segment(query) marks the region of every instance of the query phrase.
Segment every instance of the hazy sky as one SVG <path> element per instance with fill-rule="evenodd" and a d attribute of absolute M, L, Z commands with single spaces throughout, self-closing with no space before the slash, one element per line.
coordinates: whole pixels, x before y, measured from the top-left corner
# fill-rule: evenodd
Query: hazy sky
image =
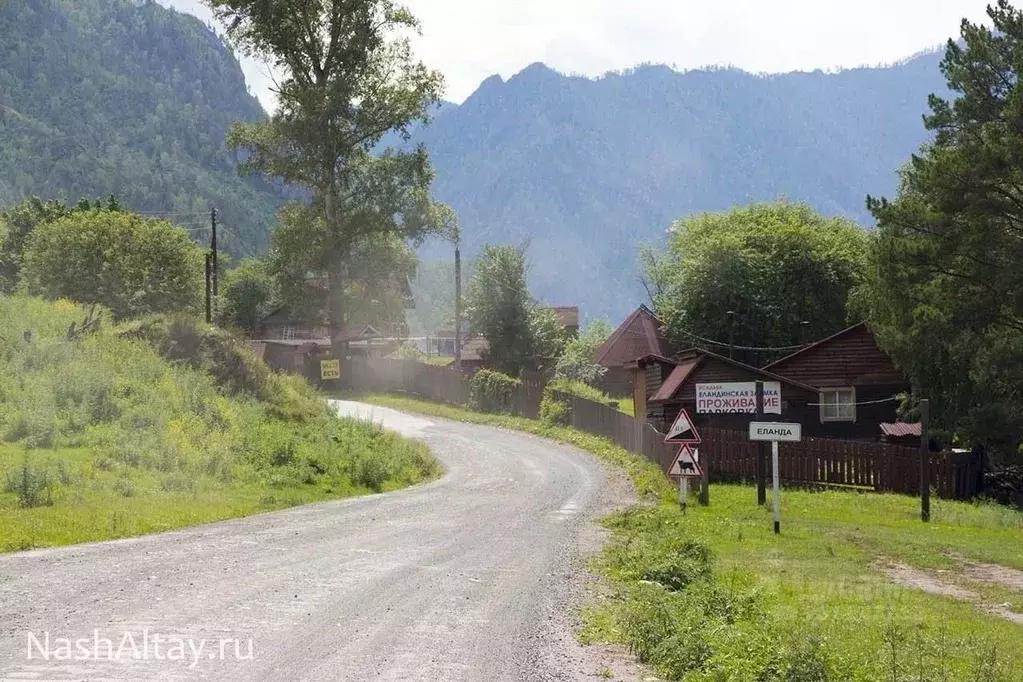
<path fill-rule="evenodd" d="M 404 0 L 423 23 L 423 35 L 416 43 L 417 52 L 428 65 L 443 71 L 447 80 L 447 99 L 461 103 L 488 76 L 497 73 L 506 78 L 538 60 L 559 71 L 593 76 L 645 62 L 666 63 L 682 70 L 710 65 L 732 65 L 757 73 L 849 67 L 893 62 L 958 36 L 961 19 L 986 20 L 985 8 L 989 0 L 674 0 L 424 0 Z M 252 90 L 269 109 L 273 104 L 264 65 L 243 59 L 243 67 Z M 158 0 L 209 21 L 210 15 L 198 0 Z"/>

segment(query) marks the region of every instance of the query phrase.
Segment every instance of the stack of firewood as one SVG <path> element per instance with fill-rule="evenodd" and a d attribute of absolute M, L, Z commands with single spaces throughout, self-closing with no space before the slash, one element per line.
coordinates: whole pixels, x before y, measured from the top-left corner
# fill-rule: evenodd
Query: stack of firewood
<path fill-rule="evenodd" d="M 985 493 L 1002 504 L 1013 505 L 1023 509 L 1023 465 L 1009 465 L 995 468 L 985 474 Z"/>

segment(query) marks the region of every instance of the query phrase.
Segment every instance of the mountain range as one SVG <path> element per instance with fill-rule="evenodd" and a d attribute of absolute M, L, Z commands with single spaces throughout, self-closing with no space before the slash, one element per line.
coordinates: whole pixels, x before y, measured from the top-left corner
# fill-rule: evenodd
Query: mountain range
<path fill-rule="evenodd" d="M 687 214 L 782 197 L 807 202 L 824 213 L 847 216 L 870 228 L 865 195 L 892 195 L 897 187 L 897 170 L 928 137 L 921 120 L 929 94 L 945 92 L 938 52 L 927 52 L 888 67 L 758 76 L 727 67 L 679 72 L 665 66 L 647 65 L 593 79 L 562 74 L 536 63 L 510 78 L 490 77 L 463 104 L 442 103 L 430 124 L 413 136 L 428 147 L 436 170 L 434 196 L 457 210 L 468 258 L 485 243 L 529 243 L 530 285 L 535 295 L 552 304 L 581 306 L 583 320 L 604 316 L 617 321 L 645 299 L 637 259 L 639 245 L 660 242 L 672 220 Z M 237 177 L 235 155 L 224 147 L 224 135 L 233 120 L 256 120 L 266 115 L 247 89 L 237 59 L 211 26 L 147 0 L 21 0 L 0 6 L 0 33 L 11 39 L 0 51 L 0 204 L 34 194 L 71 200 L 115 194 L 135 210 L 165 213 L 201 233 L 209 206 L 218 206 L 225 229 L 223 243 L 236 256 L 265 249 L 268 230 L 286 194 L 271 182 Z M 430 242 L 420 250 L 424 260 L 452 258 L 450 245 Z"/>
<path fill-rule="evenodd" d="M 637 258 L 639 244 L 660 243 L 672 220 L 696 212 L 723 210 L 737 204 L 782 198 L 807 202 L 825 214 L 846 216 L 869 228 L 874 223 L 865 206 L 866 194 L 891 195 L 897 190 L 897 171 L 928 137 L 922 123 L 929 93 L 947 93 L 939 67 L 941 54 L 931 52 L 890 67 L 758 76 L 730 68 L 679 72 L 664 66 L 645 66 L 595 79 L 565 76 L 535 63 L 507 81 L 491 76 L 462 105 L 444 107 L 417 137 L 427 145 L 436 169 L 434 196 L 456 208 L 468 253 L 487 243 L 530 242 L 530 284 L 535 294 L 554 304 L 580 304 L 585 319 L 603 315 L 618 321 L 645 299 Z M 425 257 L 439 257 L 448 247 L 435 245 L 424 250 Z"/>

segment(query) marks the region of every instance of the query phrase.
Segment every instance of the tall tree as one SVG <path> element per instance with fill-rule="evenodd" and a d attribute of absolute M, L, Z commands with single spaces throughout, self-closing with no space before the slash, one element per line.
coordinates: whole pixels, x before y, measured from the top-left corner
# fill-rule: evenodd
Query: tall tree
<path fill-rule="evenodd" d="M 378 156 L 371 153 L 384 134 L 395 130 L 407 139 L 410 125 L 428 120 L 428 108 L 439 100 L 443 78 L 414 59 L 407 34 L 420 28 L 416 19 L 404 8 L 388 0 L 206 0 L 218 17 L 226 24 L 229 37 L 245 52 L 265 57 L 281 76 L 276 88 L 279 106 L 268 122 L 235 124 L 228 137 L 230 146 L 248 151 L 242 170 L 263 172 L 308 187 L 315 195 L 313 206 L 321 220 L 311 224 L 318 232 L 319 257 L 311 262 L 329 279 L 328 314 L 332 337 L 336 338 L 345 321 L 345 282 L 356 246 L 377 234 L 388 233 L 415 240 L 439 228 L 444 215 L 428 198 L 432 172 L 424 147 L 409 152 L 389 150 Z"/>
<path fill-rule="evenodd" d="M 901 187 L 896 200 L 867 198 L 879 226 L 877 245 L 872 251 L 870 277 L 861 301 L 885 349 L 910 376 L 919 395 L 930 399 L 933 424 L 963 444 L 980 441 L 1005 454 L 1015 454 L 1023 438 L 1023 243 L 1023 89 L 1020 85 L 1020 71 L 1023 66 L 1023 14 L 1004 0 L 987 10 L 993 27 L 962 21 L 962 44 L 950 40 L 941 68 L 951 90 L 958 95 L 952 102 L 932 95 L 925 125 L 935 136 L 901 171 Z"/>
<path fill-rule="evenodd" d="M 84 303 L 97 303 L 110 309 L 115 318 L 122 319 L 154 313 L 179 311 L 198 312 L 201 306 L 204 282 L 204 250 L 192 241 L 187 231 L 164 220 L 150 220 L 133 213 L 100 209 L 87 211 L 77 211 L 53 222 L 44 223 L 32 231 L 27 243 L 22 274 L 23 285 L 28 292 L 54 299 L 65 298 Z"/>
<path fill-rule="evenodd" d="M 553 310 L 540 306 L 527 289 L 525 247 L 495 246 L 486 245 L 480 255 L 474 260 L 465 298 L 467 319 L 472 330 L 484 336 L 489 347 L 483 356 L 486 364 L 515 377 L 524 369 L 541 369 L 552 366 L 562 351 L 566 342 L 564 330 Z"/>
<path fill-rule="evenodd" d="M 39 225 L 57 220 L 77 211 L 89 211 L 95 209 L 106 208 L 111 211 L 117 211 L 121 208 L 119 200 L 111 195 L 105 202 L 82 199 L 72 207 L 59 200 L 44 201 L 36 197 L 31 197 L 0 211 L 0 292 L 10 293 L 17 287 L 23 262 L 25 246 L 32 231 Z"/>
<path fill-rule="evenodd" d="M 404 323 L 410 279 L 415 276 L 417 261 L 415 254 L 397 234 L 388 231 L 360 238 L 350 246 L 349 262 L 346 266 L 342 299 L 348 324 L 392 325 Z M 292 202 L 282 210 L 273 232 L 267 268 L 273 279 L 281 302 L 294 312 L 310 320 L 325 322 L 329 320 L 329 290 L 322 286 L 322 275 L 327 269 L 327 253 L 323 247 L 324 221 L 314 207 Z M 382 333 L 389 334 L 391 329 L 380 329 Z"/>
<path fill-rule="evenodd" d="M 220 286 L 221 305 L 218 311 L 218 322 L 236 327 L 250 333 L 255 332 L 264 316 L 268 313 L 276 298 L 274 283 L 266 264 L 262 259 L 246 258 L 235 267 L 227 271 Z"/>
<path fill-rule="evenodd" d="M 850 291 L 861 281 L 868 241 L 865 231 L 847 220 L 823 217 L 804 204 L 781 202 L 755 204 L 721 213 L 694 215 L 675 222 L 671 227 L 666 251 L 645 250 L 643 256 L 648 286 L 654 305 L 678 347 L 707 345 L 701 339 L 727 344 L 733 329 L 727 312 L 734 312 L 734 344 L 755 347 L 781 347 L 797 345 L 841 329 L 849 321 L 847 303 Z M 755 365 L 768 359 L 766 354 L 753 352 L 735 356 Z M 728 353 L 725 345 L 712 345 L 709 350 Z"/>
<path fill-rule="evenodd" d="M 556 378 L 561 378 L 583 382 L 593 386 L 597 385 L 606 373 L 608 369 L 592 362 L 593 355 L 601 345 L 607 341 L 613 331 L 611 324 L 602 318 L 589 323 L 580 335 L 568 342 L 556 365 Z"/>

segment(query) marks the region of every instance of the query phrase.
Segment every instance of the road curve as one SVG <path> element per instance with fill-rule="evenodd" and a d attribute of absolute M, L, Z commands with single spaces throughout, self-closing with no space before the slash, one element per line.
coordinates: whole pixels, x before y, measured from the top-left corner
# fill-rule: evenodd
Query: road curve
<path fill-rule="evenodd" d="M 404 491 L 318 504 L 134 539 L 0 555 L 0 679 L 91 680 L 302 680 L 472 682 L 582 679 L 577 660 L 558 652 L 560 610 L 564 608 L 576 539 L 596 507 L 605 478 L 601 465 L 580 451 L 523 434 L 407 415 L 383 408 L 337 401 L 339 412 L 361 415 L 430 445 L 448 471 L 442 479 Z"/>

